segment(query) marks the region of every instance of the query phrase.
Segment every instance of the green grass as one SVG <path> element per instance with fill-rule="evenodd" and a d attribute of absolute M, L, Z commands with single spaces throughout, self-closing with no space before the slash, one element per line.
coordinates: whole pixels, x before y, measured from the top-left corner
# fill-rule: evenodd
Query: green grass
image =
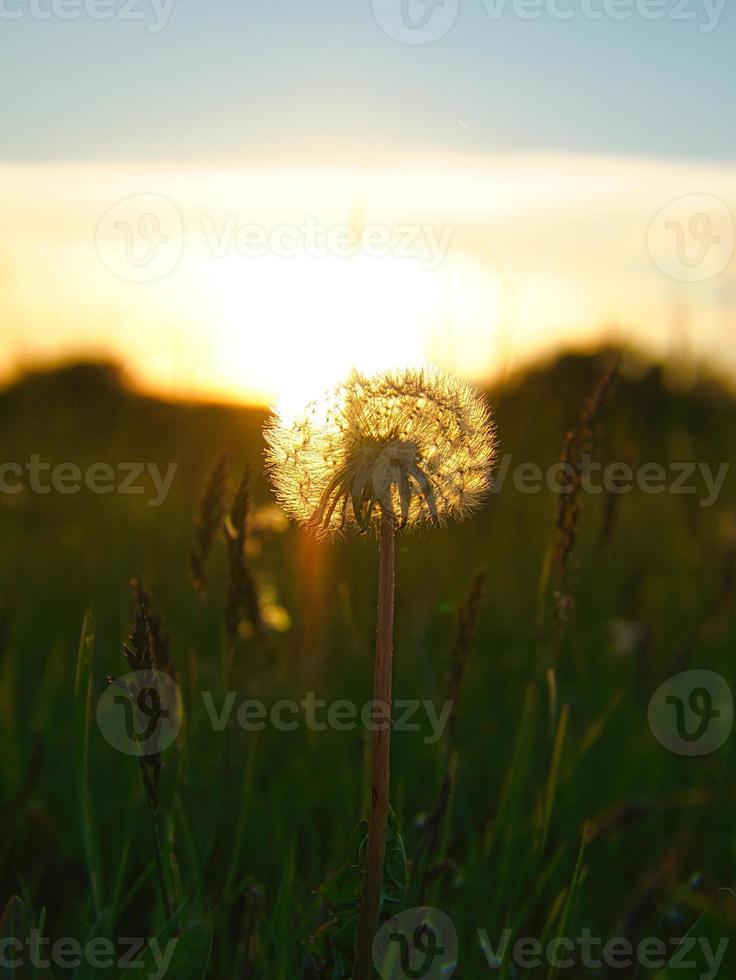
<path fill-rule="evenodd" d="M 165 505 L 151 509 L 145 495 L 0 494 L 3 562 L 0 576 L 0 778 L 2 789 L 0 873 L 5 901 L 18 894 L 3 923 L 3 935 L 17 935 L 22 914 L 55 937 L 183 935 L 169 977 L 211 976 L 295 980 L 306 975 L 308 938 L 326 918 L 319 886 L 351 857 L 351 834 L 363 813 L 363 749 L 361 732 L 213 732 L 200 694 L 208 689 L 219 708 L 228 689 L 269 704 L 312 691 L 328 702 L 343 698 L 361 705 L 371 699 L 376 548 L 368 538 L 316 545 L 295 528 L 259 535 L 249 560 L 263 594 L 288 611 L 293 628 L 228 644 L 223 620 L 227 570 L 223 541 L 216 539 L 207 596 L 199 600 L 189 581 L 188 554 L 202 489 L 219 452 L 228 448 L 233 489 L 244 463 L 252 463 L 255 505 L 272 502 L 262 473 L 261 412 L 225 407 L 166 404 L 127 393 L 112 373 L 89 367 L 31 377 L 0 396 L 4 460 L 24 463 L 33 452 L 48 462 L 177 462 L 178 472 Z M 716 505 L 703 509 L 697 495 L 621 495 L 607 541 L 605 496 L 583 495 L 579 538 L 564 584 L 545 562 L 554 539 L 557 499 L 552 493 L 523 494 L 508 483 L 466 524 L 400 538 L 398 547 L 395 696 L 443 701 L 460 606 L 479 568 L 487 568 L 487 583 L 452 738 L 426 745 L 429 726 L 393 737 L 392 799 L 410 868 L 449 765 L 457 777 L 433 851 L 442 871 L 426 886 L 423 902 L 446 911 L 459 931 L 459 978 L 491 977 L 477 930 L 496 946 L 507 925 L 517 937 L 577 936 L 584 927 L 603 937 L 680 937 L 692 928 L 727 936 L 735 917 L 719 890 L 736 886 L 735 734 L 713 755 L 688 759 L 666 751 L 653 737 L 646 718 L 650 695 L 670 675 L 698 666 L 719 672 L 734 686 L 736 519 L 732 473 Z M 168 924 L 162 907 L 150 827 L 137 761 L 112 749 L 97 729 L 94 710 L 110 676 L 126 672 L 121 650 L 132 620 L 129 579 L 139 574 L 164 621 L 185 704 L 185 725 L 176 746 L 164 753 L 160 824 L 166 876 L 176 910 Z M 598 458 L 630 462 L 692 460 L 715 464 L 735 458 L 736 402 L 714 382 L 678 389 L 661 371 L 632 362 L 606 410 Z M 552 463 L 602 369 L 599 358 L 570 356 L 526 376 L 495 396 L 501 448 L 518 462 Z M 576 601 L 563 630 L 553 624 L 554 591 L 564 587 Z M 629 648 L 616 651 L 613 623 L 635 623 Z M 595 821 L 599 834 L 582 846 L 583 822 Z M 496 975 L 519 975 L 507 961 Z M 555 697 L 551 703 L 548 671 L 553 668 Z M 546 965 L 538 976 L 565 976 Z"/>

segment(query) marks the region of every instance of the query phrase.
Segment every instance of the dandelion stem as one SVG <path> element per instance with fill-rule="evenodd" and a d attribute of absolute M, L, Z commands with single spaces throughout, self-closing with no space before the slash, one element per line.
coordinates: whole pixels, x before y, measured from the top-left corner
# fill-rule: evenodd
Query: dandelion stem
<path fill-rule="evenodd" d="M 374 730 L 371 737 L 370 758 L 371 795 L 363 893 L 357 934 L 353 980 L 369 980 L 371 972 L 372 946 L 378 918 L 383 876 L 389 803 L 391 716 L 395 565 L 394 552 L 395 525 L 391 514 L 384 514 L 380 523 L 377 628 L 374 672 Z"/>

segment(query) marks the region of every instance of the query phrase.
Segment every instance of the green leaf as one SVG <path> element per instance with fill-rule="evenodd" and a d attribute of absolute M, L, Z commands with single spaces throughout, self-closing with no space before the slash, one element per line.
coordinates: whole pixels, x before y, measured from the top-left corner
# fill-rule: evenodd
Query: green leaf
<path fill-rule="evenodd" d="M 319 962 L 332 964 L 332 980 L 339 980 L 346 975 L 344 963 L 352 963 L 362 894 L 368 830 L 368 823 L 362 820 L 352 832 L 349 844 L 349 856 L 345 863 L 325 881 L 317 893 L 323 897 L 332 917 L 309 940 L 309 950 Z M 384 921 L 401 909 L 406 899 L 407 879 L 407 866 L 405 850 L 398 821 L 394 813 L 389 811 L 379 920 Z"/>
<path fill-rule="evenodd" d="M 708 961 L 703 952 L 703 943 L 713 956 L 717 957 L 721 948 L 725 945 L 725 952 L 717 974 L 719 980 L 725 980 L 729 977 L 736 977 L 736 951 L 728 935 L 728 931 L 712 914 L 704 913 L 695 923 L 685 936 L 686 940 L 693 940 L 692 944 L 684 943 L 673 956 L 665 970 L 657 974 L 656 980 L 697 980 L 712 973 L 714 963 Z M 685 967 L 685 963 L 692 964 Z"/>
<path fill-rule="evenodd" d="M 177 945 L 167 977 L 173 980 L 200 980 L 205 975 L 209 961 L 211 951 L 213 935 L 213 918 L 209 916 L 201 922 L 185 930 L 177 941 Z"/>
<path fill-rule="evenodd" d="M 559 936 L 564 937 L 570 935 L 570 930 L 581 887 L 585 873 L 584 856 L 588 840 L 584 829 L 573 875 L 564 903 L 557 932 Z M 559 968 L 558 966 L 550 966 L 548 974 L 548 980 L 556 980 Z"/>
<path fill-rule="evenodd" d="M 131 966 L 124 974 L 121 980 L 138 980 L 155 972 L 160 976 L 160 980 L 202 980 L 206 973 L 210 958 L 213 935 L 213 920 L 211 914 L 201 921 L 188 926 L 177 936 L 171 936 L 172 923 L 168 925 L 156 939 L 159 956 L 158 964 L 150 944 L 138 957 L 138 966 Z M 176 944 L 165 972 L 160 975 L 161 957 L 165 957 L 171 941 Z"/>
<path fill-rule="evenodd" d="M 30 962 L 29 951 L 26 941 L 35 926 L 25 905 L 17 895 L 13 895 L 6 904 L 0 917 L 0 939 L 14 939 L 23 947 L 5 948 L 3 960 L 0 964 L 0 980 L 34 980 L 36 971 Z M 17 966 L 9 966 L 1 965 L 2 962 L 15 962 L 16 959 L 22 962 Z M 43 969 L 44 977 L 53 980 L 53 976 L 48 969 Z"/>
<path fill-rule="evenodd" d="M 396 908 L 386 908 L 391 905 L 402 906 L 405 900 L 407 885 L 407 866 L 406 855 L 398 821 L 394 813 L 390 811 L 389 816 L 383 879 L 381 917 L 389 917 L 395 914 Z"/>
<path fill-rule="evenodd" d="M 556 731 L 554 744 L 548 774 L 543 811 L 541 832 L 537 844 L 537 848 L 540 853 L 544 853 L 546 847 L 549 831 L 551 817 L 554 807 L 558 785 L 562 755 L 569 719 L 569 706 L 565 705 Z"/>
<path fill-rule="evenodd" d="M 78 967 L 73 974 L 73 980 L 87 980 L 92 977 L 96 978 L 113 975 L 113 967 L 107 968 L 93 967 L 83 957 Z M 108 910 L 104 909 L 88 933 L 84 945 L 95 939 L 102 938 L 112 939 L 110 932 L 110 919 Z"/>
<path fill-rule="evenodd" d="M 331 874 L 317 891 L 325 900 L 328 905 L 333 908 L 359 900 L 362 889 L 363 866 L 361 853 L 367 840 L 368 825 L 367 821 L 361 821 L 351 833 L 348 846 L 349 857 L 339 869 Z"/>
<path fill-rule="evenodd" d="M 94 648 L 93 624 L 91 614 L 86 612 L 83 622 L 76 667 L 73 716 L 75 757 L 76 763 L 75 772 L 82 838 L 96 915 L 100 916 L 102 907 L 102 868 L 99 848 L 94 829 L 90 788 L 89 744 L 92 712 L 92 663 Z"/>

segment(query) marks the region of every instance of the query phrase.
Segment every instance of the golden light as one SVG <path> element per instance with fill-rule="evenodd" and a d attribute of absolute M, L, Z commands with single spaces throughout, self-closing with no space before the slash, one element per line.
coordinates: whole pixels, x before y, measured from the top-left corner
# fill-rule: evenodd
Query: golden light
<path fill-rule="evenodd" d="M 213 336 L 218 337 L 209 371 L 219 384 L 234 391 L 244 390 L 278 406 L 281 415 L 288 416 L 349 374 L 352 367 L 369 374 L 396 366 L 418 366 L 433 360 L 447 330 L 456 339 L 458 328 L 469 330 L 478 343 L 465 348 L 466 361 L 475 361 L 475 369 L 487 370 L 487 350 L 484 364 L 478 365 L 479 347 L 500 310 L 497 284 L 484 271 L 450 259 L 438 269 L 427 269 L 421 259 L 357 255 L 351 259 L 302 255 L 286 260 L 282 257 L 203 259 L 198 272 L 206 280 Z"/>
<path fill-rule="evenodd" d="M 6 218 L 0 242 L 0 380 L 25 365 L 66 356 L 118 358 L 140 385 L 169 395 L 299 405 L 357 367 L 366 372 L 429 362 L 479 384 L 564 345 L 588 344 L 611 334 L 661 353 L 690 343 L 694 354 L 736 371 L 730 338 L 736 292 L 735 263 L 712 280 L 691 284 L 666 273 L 677 254 L 666 250 L 669 237 L 646 232 L 668 202 L 688 200 L 694 187 L 715 187 L 725 203 L 736 195 L 735 167 L 587 157 L 487 157 L 393 164 L 382 169 L 277 169 L 254 165 L 215 170 L 88 164 L 0 166 L 0 205 Z M 143 281 L 126 275 L 127 241 L 119 221 L 108 222 L 103 251 L 97 234 L 101 221 L 124 202 L 150 202 L 152 194 L 173 204 L 181 219 L 181 235 L 168 238 L 180 248 L 169 272 Z M 260 229 L 269 237 L 280 228 L 300 229 L 313 220 L 324 231 L 380 227 L 400 246 L 403 229 L 419 230 L 419 255 L 317 255 L 304 245 L 290 258 L 269 247 L 262 258 L 242 253 L 242 237 L 248 229 Z M 717 226 L 719 260 L 730 238 Z M 135 212 L 121 222 L 138 229 Z M 137 256 L 151 243 L 137 242 Z"/>

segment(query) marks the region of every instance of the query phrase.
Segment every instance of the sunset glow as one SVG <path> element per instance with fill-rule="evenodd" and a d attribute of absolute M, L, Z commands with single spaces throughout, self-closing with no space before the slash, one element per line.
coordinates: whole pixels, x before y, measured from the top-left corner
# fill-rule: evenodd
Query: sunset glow
<path fill-rule="evenodd" d="M 690 354 L 736 368 L 723 344 L 736 303 L 736 274 L 726 217 L 711 230 L 720 243 L 710 254 L 714 264 L 703 281 L 685 282 L 688 256 L 698 257 L 697 226 L 687 227 L 682 266 L 677 265 L 677 226 L 666 206 L 695 185 L 715 187 L 724 201 L 736 199 L 736 169 L 572 158 L 501 157 L 458 161 L 434 169 L 406 163 L 385 171 L 199 171 L 153 168 L 133 179 L 114 167 L 4 167 L 0 196 L 7 216 L 1 252 L 8 256 L 0 312 L 8 327 L 0 342 L 0 370 L 6 375 L 23 364 L 65 356 L 109 356 L 119 360 L 140 383 L 162 391 L 295 406 L 356 367 L 364 371 L 433 362 L 473 381 L 484 381 L 556 346 L 614 337 L 657 352 Z M 720 199 L 712 194 L 702 206 L 716 208 Z"/>

